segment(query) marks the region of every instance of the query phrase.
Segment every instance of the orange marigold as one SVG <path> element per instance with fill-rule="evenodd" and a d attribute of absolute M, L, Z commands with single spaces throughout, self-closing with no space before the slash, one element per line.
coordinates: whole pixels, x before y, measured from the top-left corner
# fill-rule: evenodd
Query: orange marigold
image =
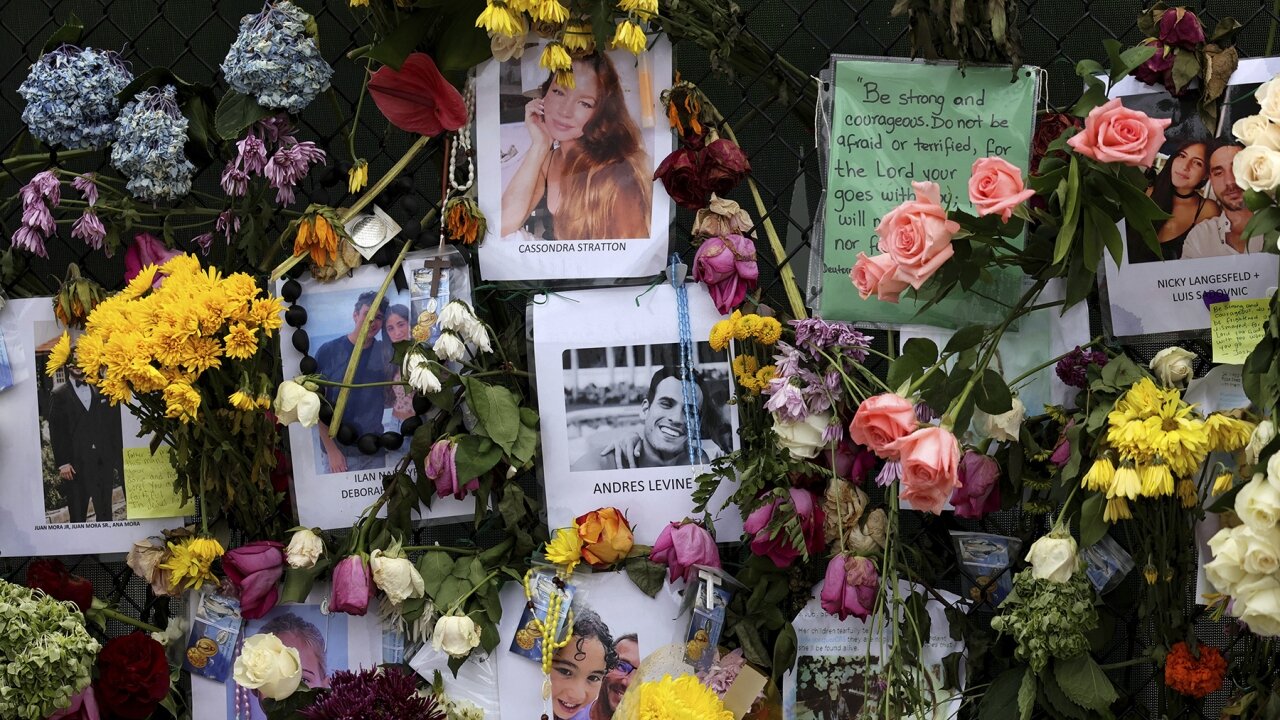
<path fill-rule="evenodd" d="M 1227 667 L 1226 660 L 1217 648 L 1202 644 L 1198 644 L 1199 656 L 1198 660 L 1186 642 L 1180 641 L 1171 648 L 1165 660 L 1165 682 L 1167 686 L 1179 693 L 1193 698 L 1202 698 L 1221 687 Z"/>

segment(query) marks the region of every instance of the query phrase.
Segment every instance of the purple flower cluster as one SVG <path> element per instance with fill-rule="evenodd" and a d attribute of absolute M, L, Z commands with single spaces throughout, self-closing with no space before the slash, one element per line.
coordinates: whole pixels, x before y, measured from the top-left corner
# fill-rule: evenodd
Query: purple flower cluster
<path fill-rule="evenodd" d="M 72 238 L 81 239 L 92 248 L 98 250 L 102 249 L 106 233 L 106 229 L 97 214 L 95 207 L 98 197 L 98 190 L 93 172 L 76 177 L 72 182 L 72 186 L 82 194 L 88 206 L 73 226 L 71 233 Z"/>
<path fill-rule="evenodd" d="M 801 320 L 793 320 L 789 323 L 796 332 L 796 346 L 807 349 L 812 355 L 817 356 L 819 350 L 846 355 L 855 361 L 860 362 L 864 360 L 872 338 L 860 332 L 848 323 L 825 321 L 819 318 L 809 318 Z"/>
<path fill-rule="evenodd" d="M 11 238 L 12 245 L 44 258 L 48 257 L 45 243 L 48 237 L 56 234 L 56 225 L 50 208 L 57 207 L 60 201 L 60 184 L 52 170 L 47 170 L 38 174 L 19 191 L 23 207 L 21 225 Z"/>
<path fill-rule="evenodd" d="M 282 205 L 292 204 L 295 198 L 294 189 L 300 180 L 308 174 L 312 165 L 326 162 L 326 153 L 310 141 L 299 142 L 294 135 L 294 128 L 284 116 L 273 116 L 260 121 L 251 127 L 247 135 L 237 142 L 237 155 L 225 168 L 221 177 L 222 188 L 230 197 L 242 197 L 247 193 L 249 181 L 255 177 L 266 177 L 271 187 L 277 190 L 276 202 Z"/>
<path fill-rule="evenodd" d="M 789 321 L 796 334 L 795 345 L 779 342 L 774 360 L 777 374 L 763 391 L 769 397 L 764 406 L 780 420 L 791 422 L 803 421 L 810 415 L 829 411 L 844 394 L 841 371 L 852 372 L 847 366 L 838 369 L 831 366 L 832 358 L 842 363 L 859 362 L 865 359 L 871 339 L 846 323 L 825 321 L 818 318 Z M 842 426 L 838 422 L 823 434 L 825 439 L 837 440 L 836 433 L 842 433 Z"/>
<path fill-rule="evenodd" d="M 1062 358 L 1056 365 L 1056 373 L 1063 383 L 1069 386 L 1082 389 L 1086 386 L 1088 366 L 1092 364 L 1105 365 L 1108 359 L 1104 352 L 1097 350 L 1084 350 L 1078 346 Z"/>
<path fill-rule="evenodd" d="M 433 697 L 418 696 L 415 676 L 392 667 L 381 669 L 368 669 L 358 672 L 338 671 L 333 674 L 329 689 L 313 704 L 298 711 L 301 716 L 311 720 L 446 720 L 447 715 Z"/>

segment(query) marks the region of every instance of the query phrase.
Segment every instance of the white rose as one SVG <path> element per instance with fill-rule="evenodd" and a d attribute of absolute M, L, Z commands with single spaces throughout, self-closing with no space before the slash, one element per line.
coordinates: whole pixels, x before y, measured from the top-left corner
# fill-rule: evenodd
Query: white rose
<path fill-rule="evenodd" d="M 1280 487 L 1280 453 L 1275 453 L 1268 459 L 1266 470 L 1266 479 L 1269 484 L 1276 487 Z"/>
<path fill-rule="evenodd" d="M 246 688 L 258 690 L 262 696 L 275 700 L 282 700 L 293 694 L 299 686 L 302 676 L 299 653 L 295 648 L 285 646 L 277 636 L 271 633 L 261 633 L 245 639 L 241 653 L 234 663 L 233 677 L 238 684 Z"/>
<path fill-rule="evenodd" d="M 1272 576 L 1257 576 L 1247 583 L 1243 583 L 1237 590 L 1238 594 L 1234 596 L 1234 611 L 1239 619 L 1250 627 L 1251 631 L 1262 636 L 1280 636 L 1280 577 Z"/>
<path fill-rule="evenodd" d="M 305 569 L 313 567 L 325 549 L 322 538 L 309 529 L 303 528 L 293 534 L 286 549 L 286 560 L 290 567 L 297 569 Z"/>
<path fill-rule="evenodd" d="M 1276 437 L 1276 428 L 1272 420 L 1263 420 L 1256 426 L 1244 451 L 1247 464 L 1258 464 L 1261 451 Z"/>
<path fill-rule="evenodd" d="M 425 356 L 416 352 L 406 353 L 402 367 L 402 376 L 415 391 L 426 393 L 440 392 L 442 386 L 438 377 L 431 369 L 429 362 Z"/>
<path fill-rule="evenodd" d="M 525 49 L 526 39 L 526 34 L 522 33 L 514 37 L 498 34 L 491 34 L 491 53 L 497 62 L 505 62 L 515 59 L 522 58 Z"/>
<path fill-rule="evenodd" d="M 789 451 L 796 459 L 811 459 L 817 456 L 820 450 L 828 444 L 823 439 L 824 430 L 830 425 L 831 417 L 829 413 L 811 414 L 803 421 L 790 422 L 775 419 L 772 429 L 778 438 L 778 444 Z"/>
<path fill-rule="evenodd" d="M 1255 99 L 1259 105 L 1261 115 L 1273 121 L 1280 122 L 1280 83 L 1274 78 L 1259 87 L 1255 93 Z"/>
<path fill-rule="evenodd" d="M 407 599 L 422 597 L 424 593 L 424 580 L 414 565 L 407 558 L 387 557 L 382 550 L 374 550 L 370 556 L 370 566 L 374 583 L 385 592 L 388 598 L 393 604 L 398 605 Z"/>
<path fill-rule="evenodd" d="M 1245 525 L 1240 528 L 1237 537 L 1244 546 L 1243 568 L 1247 573 L 1268 575 L 1280 571 L 1280 528 L 1260 529 Z"/>
<path fill-rule="evenodd" d="M 1015 396 L 1012 401 L 1012 405 L 1009 411 L 993 416 L 979 410 L 975 412 L 974 421 L 976 428 L 979 433 L 996 441 L 1016 442 L 1019 438 L 1020 430 L 1025 414 L 1025 407 L 1021 400 Z"/>
<path fill-rule="evenodd" d="M 465 346 L 459 336 L 453 332 L 449 331 L 442 331 L 432 348 L 441 361 L 447 362 L 451 361 L 456 362 L 463 360 L 465 356 Z"/>
<path fill-rule="evenodd" d="M 280 423 L 286 425 L 296 422 L 300 423 L 304 428 L 312 427 L 317 423 L 321 404 L 319 396 L 293 380 L 285 380 L 279 385 L 274 402 L 274 409 Z"/>
<path fill-rule="evenodd" d="M 1274 528 L 1280 520 L 1280 490 L 1273 484 L 1268 482 L 1260 472 L 1254 475 L 1253 479 L 1240 490 L 1236 497 L 1235 506 L 1236 513 L 1246 525 L 1259 529 L 1267 529 Z"/>
<path fill-rule="evenodd" d="M 1042 537 L 1032 544 L 1026 557 L 1027 562 L 1031 564 L 1033 577 L 1037 579 L 1046 579 L 1052 582 L 1065 583 L 1070 579 L 1078 567 L 1077 543 L 1070 535 L 1059 531 L 1055 531 L 1046 536 Z"/>
<path fill-rule="evenodd" d="M 480 635 L 475 623 L 468 616 L 448 615 L 440 618 L 437 622 L 433 633 L 432 642 L 434 649 L 438 651 L 443 651 L 455 658 L 464 657 L 480 644 Z"/>
<path fill-rule="evenodd" d="M 1261 146 L 1251 146 L 1237 153 L 1233 160 L 1233 171 L 1237 184 L 1242 188 L 1259 192 L 1270 192 L 1280 185 L 1280 152 Z"/>
<path fill-rule="evenodd" d="M 1204 564 L 1205 576 L 1217 591 L 1230 595 L 1234 594 L 1237 585 L 1246 578 L 1248 574 L 1243 567 L 1246 545 L 1239 539 L 1239 531 L 1243 528 L 1223 528 L 1207 541 L 1214 560 Z"/>
<path fill-rule="evenodd" d="M 1183 385 L 1190 379 L 1194 372 L 1192 363 L 1196 355 L 1180 347 L 1172 346 L 1159 351 L 1150 362 L 1150 368 L 1165 386 L 1171 387 Z"/>
<path fill-rule="evenodd" d="M 1280 150 L 1280 126 L 1261 115 L 1255 115 L 1240 119 L 1233 124 L 1231 131 L 1244 145 L 1249 146 L 1257 145 L 1275 150 Z"/>

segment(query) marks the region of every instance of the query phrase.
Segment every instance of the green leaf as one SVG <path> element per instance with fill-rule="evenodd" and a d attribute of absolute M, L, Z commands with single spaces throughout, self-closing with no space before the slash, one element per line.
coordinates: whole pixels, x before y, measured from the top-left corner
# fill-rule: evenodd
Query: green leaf
<path fill-rule="evenodd" d="M 1042 698 L 1042 704 L 1048 705 L 1052 711 L 1056 711 L 1057 715 L 1072 720 L 1092 720 L 1096 715 L 1081 707 L 1070 700 L 1058 685 L 1051 674 L 1047 674 L 1040 679 L 1039 686 Z"/>
<path fill-rule="evenodd" d="M 417 568 L 424 581 L 425 592 L 427 596 L 434 597 L 438 594 L 443 581 L 453 573 L 454 561 L 449 554 L 443 551 L 427 551 L 418 559 Z"/>
<path fill-rule="evenodd" d="M 431 27 L 431 18 L 435 13 L 423 10 L 419 10 L 402 17 L 388 36 L 369 49 L 368 57 L 399 71 L 405 59 L 421 42 Z"/>
<path fill-rule="evenodd" d="M 1034 673 L 1030 672 L 1026 672 L 1023 676 L 1017 697 L 1017 702 L 1020 720 L 1031 720 L 1032 715 L 1035 707 L 1036 691 L 1036 678 Z"/>
<path fill-rule="evenodd" d="M 229 141 L 237 140 L 244 131 L 254 123 L 270 115 L 272 111 L 261 106 L 253 98 L 229 89 L 219 102 L 215 112 L 214 122 L 215 130 L 220 138 Z"/>
<path fill-rule="evenodd" d="M 73 13 L 69 13 L 64 24 L 51 34 L 42 47 L 41 53 L 42 55 L 56 49 L 64 44 L 78 45 L 84 32 L 84 23 Z"/>
<path fill-rule="evenodd" d="M 457 470 L 457 477 L 460 484 L 467 482 L 488 472 L 502 459 L 501 449 L 490 439 L 476 435 L 467 435 L 459 438 L 456 444 L 455 462 Z"/>
<path fill-rule="evenodd" d="M 455 78 L 464 76 L 467 70 L 492 56 L 490 37 L 481 29 L 475 26 L 475 19 L 484 7 L 480 6 L 470 13 L 462 12 L 455 15 L 440 34 L 433 56 L 441 71 L 451 82 L 455 82 Z"/>
<path fill-rule="evenodd" d="M 667 570 L 665 566 L 651 561 L 646 557 L 633 557 L 625 561 L 624 565 L 627 575 L 640 590 L 650 597 L 656 597 L 657 593 L 662 589 L 665 575 Z"/>
<path fill-rule="evenodd" d="M 1085 236 L 1087 241 L 1084 260 L 1085 266 L 1096 270 L 1101 262 L 1101 254 L 1104 248 L 1110 252 L 1115 263 L 1119 265 L 1123 257 L 1123 240 L 1115 223 L 1105 212 L 1093 205 L 1085 205 L 1085 218 L 1088 231 Z"/>
<path fill-rule="evenodd" d="M 1184 50 L 1175 50 L 1175 57 L 1172 69 L 1172 77 L 1176 90 L 1183 90 L 1194 79 L 1200 75 L 1201 67 L 1195 52 Z"/>
<path fill-rule="evenodd" d="M 504 387 L 488 385 L 471 377 L 462 379 L 467 401 L 478 420 L 476 431 L 488 436 L 506 452 L 510 454 L 519 434 L 520 419 L 519 406 L 514 395 Z"/>
<path fill-rule="evenodd" d="M 1081 504 L 1080 524 L 1081 550 L 1095 544 L 1105 536 L 1108 530 L 1108 526 L 1104 519 L 1104 514 L 1106 503 L 1103 493 L 1093 493 Z"/>
<path fill-rule="evenodd" d="M 779 633 L 774 644 L 773 660 L 774 676 L 780 678 L 782 674 L 790 670 L 795 663 L 798 649 L 798 643 L 797 634 L 792 624 L 788 621 Z"/>
<path fill-rule="evenodd" d="M 943 350 L 943 354 L 953 354 L 976 346 L 982 341 L 987 329 L 986 325 L 976 324 L 962 327 L 955 332 L 947 343 Z"/>
<path fill-rule="evenodd" d="M 519 467 L 529 462 L 533 457 L 536 451 L 539 435 L 538 431 L 522 423 L 518 427 L 517 438 L 511 449 L 510 456 L 513 461 L 512 465 Z"/>
<path fill-rule="evenodd" d="M 1280 228 L 1280 208 L 1271 206 L 1253 214 L 1246 225 L 1241 237 L 1252 237 L 1256 235 L 1273 236 L 1277 233 L 1277 228 Z"/>
<path fill-rule="evenodd" d="M 1003 673 L 994 680 L 982 696 L 978 714 L 979 720 L 1007 720 L 1019 713 L 1018 706 L 1018 698 L 1023 682 L 1023 676 L 1030 671 L 1023 668 L 1014 668 Z"/>
<path fill-rule="evenodd" d="M 330 559 L 326 556 L 321 556 L 313 567 L 302 569 L 290 567 L 286 569 L 280 594 L 280 603 L 305 602 L 315 581 L 330 566 Z"/>
<path fill-rule="evenodd" d="M 1080 179 L 1079 160 L 1074 154 L 1071 159 L 1067 178 L 1064 185 L 1060 187 L 1061 203 L 1064 214 L 1064 220 L 1057 237 L 1054 250 L 1053 263 L 1057 264 L 1067 257 L 1073 242 L 1080 215 L 1080 206 L 1079 189 Z"/>
<path fill-rule="evenodd" d="M 1104 672 L 1090 654 L 1084 653 L 1076 657 L 1065 660 L 1059 659 L 1054 662 L 1054 676 L 1064 693 L 1076 704 L 1100 712 L 1106 710 L 1118 697 L 1116 690 Z"/>
<path fill-rule="evenodd" d="M 997 415 L 1007 412 L 1012 409 L 1012 395 L 1006 383 L 999 373 L 989 368 L 984 370 L 980 380 L 974 389 L 975 403 L 979 409 L 991 415 Z"/>
<path fill-rule="evenodd" d="M 933 341 L 926 338 L 911 338 L 903 345 L 901 356 L 891 364 L 888 374 L 888 383 L 891 388 L 897 388 L 917 375 L 925 368 L 934 364 L 938 358 L 938 347 Z"/>

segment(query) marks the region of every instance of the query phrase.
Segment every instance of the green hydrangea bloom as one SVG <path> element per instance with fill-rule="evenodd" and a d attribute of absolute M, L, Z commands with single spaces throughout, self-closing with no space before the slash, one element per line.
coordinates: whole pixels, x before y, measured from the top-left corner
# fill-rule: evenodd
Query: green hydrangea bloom
<path fill-rule="evenodd" d="M 74 603 L 57 601 L 41 592 L 0 580 L 0 641 L 0 717 L 21 720 L 42 720 L 54 712 L 69 706 L 72 697 L 90 684 L 92 667 L 101 645 L 86 631 L 84 618 Z"/>
<path fill-rule="evenodd" d="M 992 620 L 992 629 L 1011 635 L 1017 644 L 1015 656 L 1028 664 L 1035 673 L 1043 671 L 1051 658 L 1070 659 L 1088 651 L 1089 645 L 1086 633 L 1098 626 L 1098 615 L 1094 606 L 1095 592 L 1081 568 L 1064 584 L 1045 579 L 1036 579 L 1029 568 L 1014 576 L 1013 591 L 1001 606 L 1002 614 Z"/>

